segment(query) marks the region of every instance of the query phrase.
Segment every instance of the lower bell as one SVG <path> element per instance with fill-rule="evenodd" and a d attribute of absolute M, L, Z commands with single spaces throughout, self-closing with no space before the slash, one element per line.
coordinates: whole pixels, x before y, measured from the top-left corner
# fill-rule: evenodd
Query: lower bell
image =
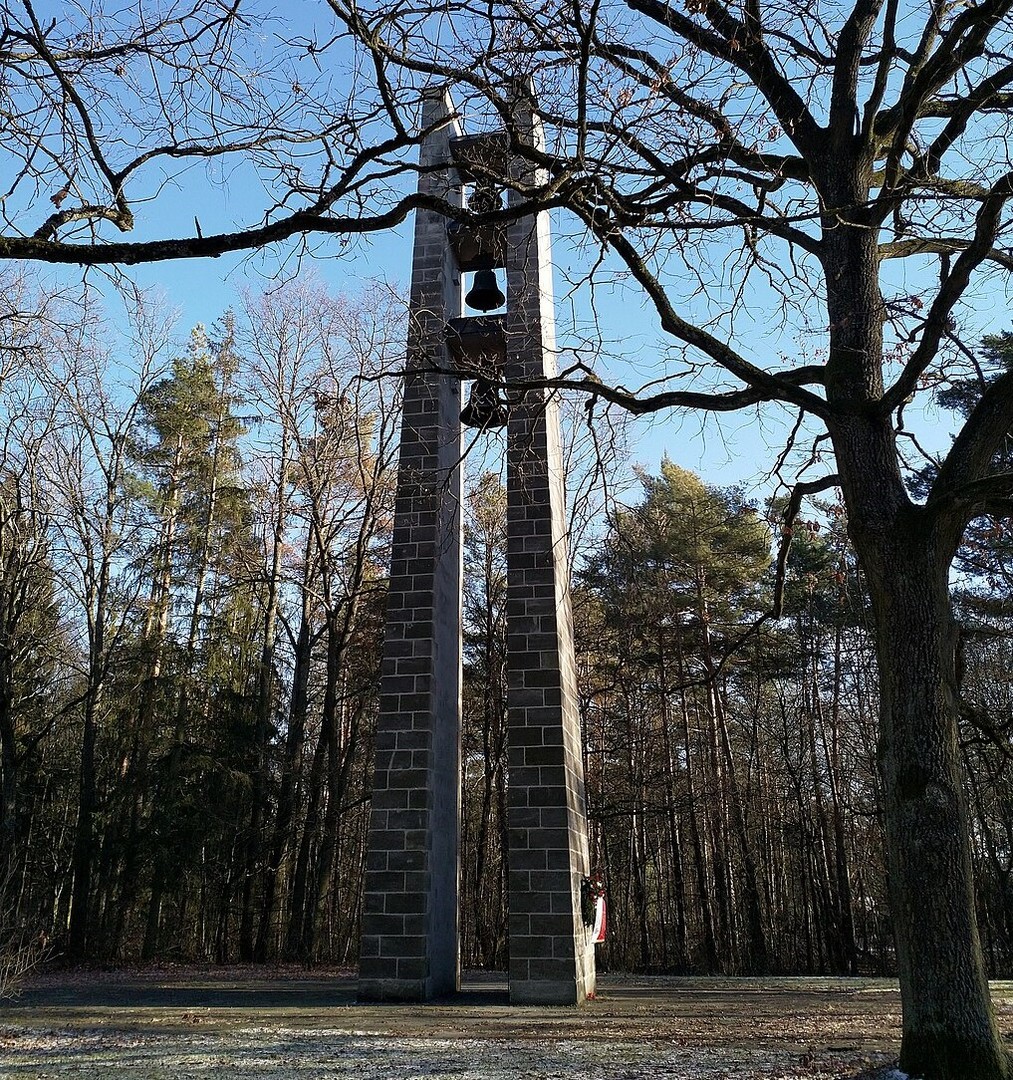
<path fill-rule="evenodd" d="M 467 404 L 460 414 L 461 421 L 466 427 L 483 429 L 505 426 L 508 420 L 508 405 L 500 399 L 496 385 L 489 380 L 480 376 L 476 378 L 472 385 Z"/>

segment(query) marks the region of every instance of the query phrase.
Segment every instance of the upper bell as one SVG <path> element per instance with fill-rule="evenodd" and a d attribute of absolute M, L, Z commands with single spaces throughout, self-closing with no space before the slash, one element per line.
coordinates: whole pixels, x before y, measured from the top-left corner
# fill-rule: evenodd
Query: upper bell
<path fill-rule="evenodd" d="M 506 299 L 498 284 L 495 271 L 491 268 L 487 268 L 476 271 L 472 287 L 465 297 L 465 303 L 473 309 L 484 312 L 491 311 L 503 306 Z"/>

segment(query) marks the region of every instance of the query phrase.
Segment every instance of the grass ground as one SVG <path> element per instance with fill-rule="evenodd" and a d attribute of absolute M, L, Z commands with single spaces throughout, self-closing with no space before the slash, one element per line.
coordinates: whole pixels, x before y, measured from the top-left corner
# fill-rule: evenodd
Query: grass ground
<path fill-rule="evenodd" d="M 510 1007 L 504 982 L 494 976 L 468 977 L 458 998 L 424 1006 L 357 1005 L 354 980 L 345 973 L 274 969 L 180 969 L 126 973 L 58 973 L 34 977 L 18 1000 L 0 1007 L 0 1076 L 5 1080 L 74 1076 L 121 1080 L 165 1080 L 191 1077 L 210 1080 L 600 1080 L 825 1080 L 887 1074 L 899 1040 L 900 1004 L 896 984 L 888 980 L 832 979 L 600 978 L 598 998 L 579 1008 Z M 1003 1031 L 1013 1034 L 1013 982 L 992 985 Z"/>

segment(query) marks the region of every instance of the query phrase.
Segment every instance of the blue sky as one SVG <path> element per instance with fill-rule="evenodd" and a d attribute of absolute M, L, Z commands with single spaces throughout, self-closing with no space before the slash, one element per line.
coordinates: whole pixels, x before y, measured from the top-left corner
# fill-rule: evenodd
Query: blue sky
<path fill-rule="evenodd" d="M 397 229 L 360 238 L 337 251 L 338 241 L 327 237 L 310 238 L 308 254 L 295 242 L 249 255 L 151 264 L 130 270 L 130 277 L 143 287 L 162 293 L 169 305 L 179 310 L 178 337 L 182 344 L 195 323 L 211 324 L 231 305 L 236 305 L 243 288 L 258 293 L 269 289 L 281 279 L 306 270 L 321 278 L 336 292 L 357 292 L 364 282 L 380 278 L 403 290 L 407 283 L 412 227 L 410 219 Z M 769 472 L 795 417 L 779 406 L 716 416 L 673 410 L 638 420 L 632 430 L 630 463 L 656 470 L 664 454 L 716 485 L 741 484 L 759 500 L 773 489 Z M 606 369 L 631 389 L 660 376 L 668 366 L 656 315 L 635 287 L 624 287 L 621 281 L 597 286 L 592 301 L 611 357 L 606 363 Z M 563 238 L 555 243 L 557 315 L 560 348 L 564 350 L 582 339 L 592 318 L 590 288 L 582 278 L 583 261 Z M 799 344 L 747 315 L 744 323 L 750 354 L 794 352 Z M 929 404 L 919 417 L 920 437 L 930 445 L 943 446 L 954 423 L 949 416 Z M 983 330 L 1000 329 L 1009 323 L 1006 297 L 994 294 L 978 313 Z M 187 210 L 200 202 L 199 193 L 173 202 L 182 229 Z M 231 197 L 237 218 L 242 218 L 245 201 L 234 192 Z M 760 300 L 755 307 L 760 317 L 771 314 Z"/>
<path fill-rule="evenodd" d="M 319 236 L 275 246 L 262 252 L 211 259 L 157 263 L 132 269 L 129 275 L 141 286 L 163 292 L 170 306 L 180 309 L 178 336 L 182 344 L 195 323 L 212 324 L 247 288 L 257 294 L 306 267 L 337 292 L 357 292 L 364 282 L 380 278 L 404 290 L 408 275 L 412 226 L 410 219 L 394 230 L 359 237 L 346 244 L 333 237 Z M 566 363 L 565 350 L 593 336 L 595 322 L 611 357 L 603 360 L 601 374 L 634 389 L 679 368 L 658 328 L 658 318 L 637 289 L 605 275 L 592 294 L 585 275 L 591 257 L 567 231 L 567 221 L 559 220 L 555 245 L 558 340 Z M 636 423 L 631 460 L 655 471 L 663 455 L 700 474 L 709 484 L 742 484 L 759 499 L 773 488 L 768 475 L 794 419 L 786 409 L 775 406 L 719 416 L 669 411 Z M 221 163 L 192 165 L 152 202 L 137 202 L 135 238 L 194 235 L 198 218 L 205 233 L 258 222 L 264 207 L 264 186 L 250 167 L 238 166 L 223 173 Z M 678 308 L 691 317 L 707 318 L 716 307 L 739 305 L 730 341 L 756 362 L 804 362 L 809 342 L 820 339 L 818 325 L 807 337 L 779 317 L 781 298 L 760 283 L 741 301 L 721 296 L 720 249 L 707 313 L 689 281 L 681 295 L 679 281 L 671 285 Z M 984 290 L 975 297 L 974 329 L 967 334 L 968 342 L 1010 325 L 1008 297 L 1000 290 Z M 953 420 L 929 404 L 918 414 L 912 411 L 908 419 L 918 422 L 921 443 L 936 448 L 946 444 Z M 909 271 L 899 265 L 884 275 L 889 290 L 917 293 L 935 266 Z M 88 280 L 101 284 L 101 274 L 91 271 Z"/>
<path fill-rule="evenodd" d="M 633 460 L 655 469 L 664 453 L 716 484 L 742 483 L 762 494 L 771 486 L 764 480 L 794 418 L 786 410 L 774 407 L 713 418 L 696 413 L 662 413 L 638 425 Z M 556 243 L 556 286 L 560 345 L 565 351 L 597 317 L 612 360 L 603 361 L 602 375 L 623 382 L 630 390 L 679 368 L 659 333 L 656 317 L 636 290 L 603 283 L 591 294 L 583 278 L 589 256 L 561 234 Z M 137 224 L 131 239 L 193 235 L 199 220 L 205 234 L 259 221 L 265 205 L 263 184 L 251 167 L 213 160 L 196 163 L 170 181 L 153 162 L 138 190 L 153 199 L 134 203 Z M 182 343 L 194 323 L 211 323 L 248 288 L 258 293 L 300 267 L 298 242 L 251 255 L 155 264 L 130 271 L 137 283 L 163 291 L 170 305 L 180 308 L 179 337 Z M 807 334 L 781 322 L 781 298 L 760 283 L 742 301 L 722 296 L 721 250 L 717 248 L 710 274 L 711 311 L 694 299 L 693 282 L 671 282 L 679 309 L 698 319 L 710 317 L 714 307 L 738 305 L 732 342 L 756 362 L 812 360 L 806 351 L 821 335 L 817 324 Z M 302 262 L 336 291 L 356 291 L 363 281 L 380 278 L 402 287 L 407 279 L 411 221 L 394 231 L 361 238 L 344 247 L 336 238 L 311 237 Z M 280 10 L 263 6 L 274 25 L 258 28 L 268 53 L 273 36 L 283 28 L 286 37 L 310 37 L 323 7 L 296 1 Z M 968 342 L 1009 325 L 1008 296 L 1002 291 L 983 290 L 975 298 L 974 326 L 965 336 Z M 953 421 L 930 405 L 908 418 L 919 423 L 919 438 L 928 446 L 943 446 Z M 920 271 L 891 270 L 886 280 L 895 291 L 917 293 L 922 287 L 921 274 L 935 274 L 935 267 L 927 263 Z M 24 221 L 29 233 L 51 208 L 45 191 Z M 311 61 L 297 49 L 291 50 L 293 73 L 300 76 Z M 287 93 L 288 67 L 267 72 L 266 86 L 276 74 Z M 62 7 L 47 0 L 38 7 L 43 21 Z M 327 78 L 342 79 L 347 73 L 328 73 Z M 99 283 L 102 275 L 92 272 L 90 279 Z M 813 304 L 815 323 L 822 317 Z"/>
<path fill-rule="evenodd" d="M 211 324 L 229 305 L 236 305 L 240 290 L 265 291 L 283 277 L 305 270 L 322 278 L 335 292 L 354 292 L 367 280 L 379 278 L 404 289 L 409 273 L 411 221 L 396 231 L 372 236 L 333 256 L 327 252 L 335 243 L 327 237 L 310 241 L 314 252 L 299 259 L 293 244 L 290 251 L 269 250 L 250 256 L 156 264 L 131 270 L 131 277 L 143 286 L 163 292 L 170 305 L 180 310 L 179 332 L 182 340 L 195 323 Z M 778 410 L 772 410 L 763 427 L 754 411 L 711 419 L 692 413 L 670 411 L 637 421 L 634 430 L 631 462 L 656 470 L 664 454 L 715 484 L 759 483 L 772 455 L 768 446 L 777 444 L 783 435 L 783 423 L 777 423 Z M 664 342 L 657 327 L 657 316 L 637 292 L 598 288 L 594 305 L 601 316 L 603 333 L 611 340 L 610 349 L 635 361 L 626 373 L 619 355 L 609 365 L 631 388 L 657 375 Z M 564 349 L 575 340 L 567 331 L 576 319 L 585 324 L 589 316 L 587 283 L 572 291 L 557 272 L 556 290 L 559 345 Z"/>

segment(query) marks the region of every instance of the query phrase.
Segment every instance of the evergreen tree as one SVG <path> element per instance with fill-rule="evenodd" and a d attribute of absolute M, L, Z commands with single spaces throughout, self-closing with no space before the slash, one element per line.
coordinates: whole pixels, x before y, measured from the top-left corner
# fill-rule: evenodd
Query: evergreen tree
<path fill-rule="evenodd" d="M 259 774 L 253 744 L 257 737 L 234 706 L 251 692 L 250 618 L 230 586 L 246 561 L 241 557 L 248 540 L 248 507 L 237 444 L 245 429 L 237 414 L 232 319 L 226 315 L 215 338 L 196 327 L 186 354 L 174 360 L 170 374 L 150 387 L 142 397 L 130 447 L 133 464 L 132 495 L 146 504 L 154 540 L 144 561 L 150 569 L 149 604 L 139 643 L 148 661 L 136 724 L 158 781 L 147 830 L 151 880 L 142 955 L 156 955 L 168 920 L 163 907 L 167 893 L 175 894 L 174 919 L 180 920 L 185 874 L 196 867 L 208 846 L 232 846 L 236 837 L 219 832 L 249 798 L 249 786 Z M 209 774 L 217 773 L 224 786 L 208 786 Z M 231 731 L 231 738 L 220 739 L 222 730 Z"/>
<path fill-rule="evenodd" d="M 770 551 L 769 531 L 759 514 L 734 491 L 706 487 L 695 475 L 666 460 L 658 476 L 642 476 L 643 497 L 635 507 L 619 513 L 599 555 L 590 561 L 579 580 L 596 601 L 583 630 L 597 640 L 591 656 L 596 678 L 610 689 L 595 702 L 603 730 L 588 733 L 590 746 L 614 763 L 597 771 L 604 790 L 592 793 L 592 814 L 604 821 L 626 823 L 625 839 L 602 832 L 603 855 L 612 874 L 621 850 L 628 862 L 626 905 L 638 917 L 629 924 L 636 937 L 623 945 L 641 966 L 651 963 L 653 937 L 668 941 L 666 965 L 742 970 L 763 969 L 768 965 L 762 887 L 748 835 L 742 780 L 737 770 L 726 692 L 735 644 L 759 608 Z M 652 917 L 649 893 L 670 880 L 675 893 Z M 653 816 L 665 822 L 663 847 L 647 820 Z M 742 920 L 736 914 L 733 893 L 744 896 Z M 627 785 L 610 783 L 612 771 L 627 775 Z M 699 912 L 699 927 L 688 927 L 689 911 Z M 683 856 L 683 837 L 689 838 L 689 866 Z"/>

